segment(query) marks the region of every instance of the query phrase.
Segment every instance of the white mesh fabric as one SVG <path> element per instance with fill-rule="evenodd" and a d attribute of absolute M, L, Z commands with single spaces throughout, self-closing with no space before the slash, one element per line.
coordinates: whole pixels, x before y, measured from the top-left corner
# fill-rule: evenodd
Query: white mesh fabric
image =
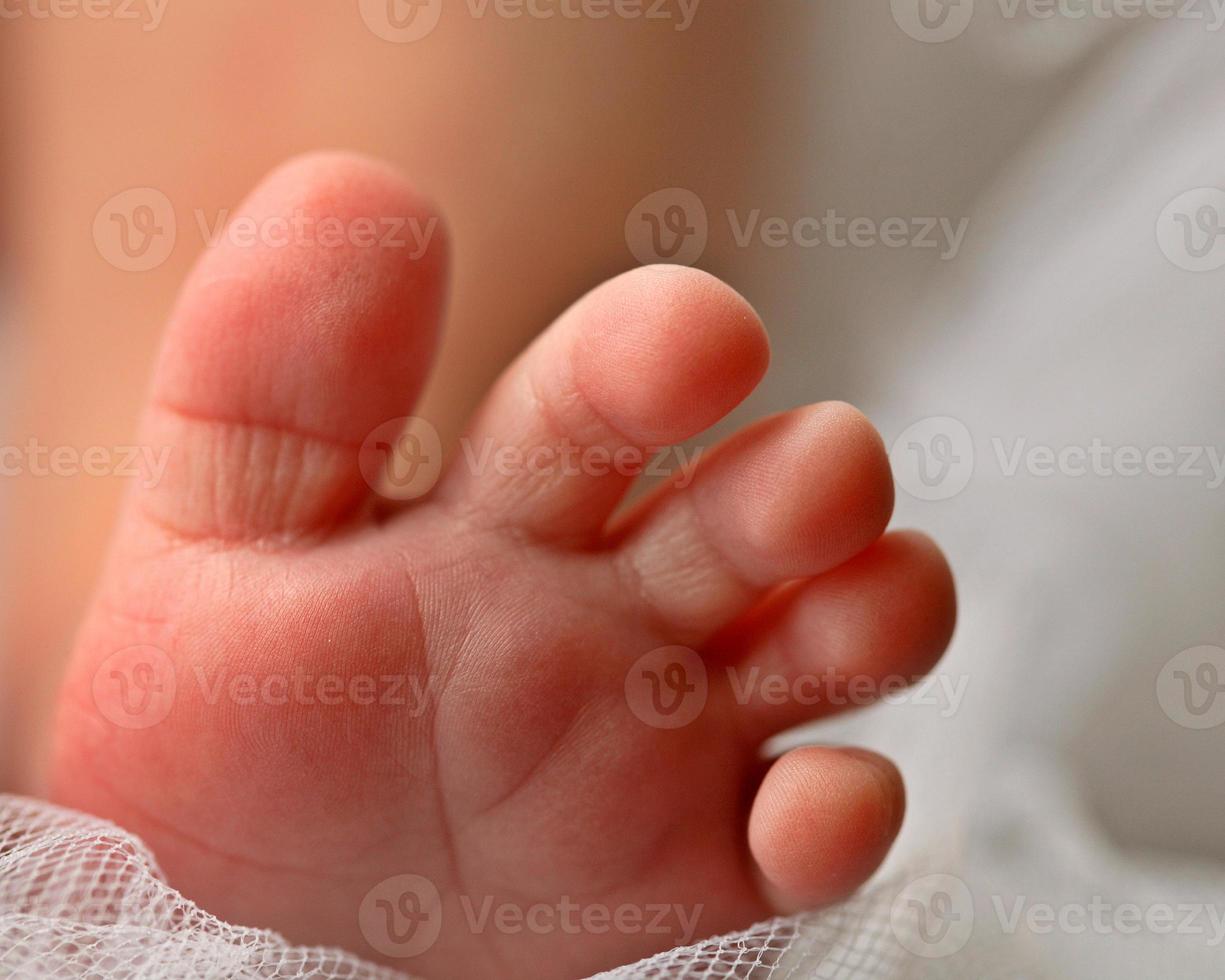
<path fill-rule="evenodd" d="M 228 925 L 198 907 L 165 884 L 152 854 L 136 837 L 105 821 L 25 798 L 0 794 L 0 978 L 130 980 L 137 978 L 219 978 L 387 980 L 405 975 L 374 966 L 336 949 L 292 947 L 274 932 Z M 604 978 L 736 978 L 740 980 L 799 978 L 891 978 L 921 975 L 904 971 L 908 958 L 890 933 L 890 905 L 896 890 L 882 886 L 823 914 L 776 920 L 741 933 L 670 952 L 600 975 Z"/>
<path fill-rule="evenodd" d="M 848 903 L 819 914 L 770 921 L 744 932 L 669 951 L 639 963 L 599 975 L 599 980 L 698 978 L 734 978 L 738 980 L 796 980 L 811 978 L 833 978 L 848 980 L 903 977 L 904 953 L 889 934 L 891 889 L 877 888 Z"/>
<path fill-rule="evenodd" d="M 20 797 L 0 795 L 0 977 L 87 980 L 134 980 L 138 978 L 340 978 L 347 980 L 390 980 L 402 974 L 374 967 L 335 949 L 292 947 L 273 932 L 230 926 L 203 911 L 165 884 L 153 856 L 137 838 L 104 821 Z"/>
<path fill-rule="evenodd" d="M 953 850 L 865 889 L 850 901 L 816 914 L 776 919 L 739 933 L 672 950 L 599 975 L 598 980 L 981 980 L 1045 980 L 1070 976 L 1131 978 L 1220 976 L 1225 957 L 1225 912 L 1217 879 L 1200 869 L 1157 873 L 1100 846 L 1068 787 L 1051 784 L 1048 774 L 1018 766 L 989 796 L 982 816 Z M 232 926 L 208 914 L 167 886 L 144 844 L 110 823 L 34 801 L 0 795 L 0 978 L 85 978 L 89 980 L 160 980 L 164 978 L 290 978 L 384 980 L 406 976 L 334 949 L 294 947 L 270 931 Z M 1149 908 L 1198 909 L 1192 929 L 1146 933 L 1124 928 L 1054 930 L 1029 926 L 1008 912 L 1019 901 L 1026 907 L 1074 908 L 1090 900 L 1121 910 L 1127 902 Z"/>

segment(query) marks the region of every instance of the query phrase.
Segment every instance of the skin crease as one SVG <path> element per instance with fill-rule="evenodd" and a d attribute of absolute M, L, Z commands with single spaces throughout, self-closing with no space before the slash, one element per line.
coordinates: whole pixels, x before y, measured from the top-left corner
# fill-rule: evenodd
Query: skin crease
<path fill-rule="evenodd" d="M 397 873 L 428 877 L 442 897 L 440 937 L 418 957 L 388 962 L 426 977 L 584 977 L 692 939 L 747 926 L 779 909 L 832 901 L 858 886 L 879 862 L 899 828 L 903 803 L 899 777 L 884 761 L 848 750 L 805 750 L 787 755 L 763 778 L 759 741 L 795 720 L 766 702 L 737 703 L 727 674 L 710 670 L 707 704 L 688 725 L 671 730 L 644 723 L 627 696 L 627 674 L 644 654 L 665 646 L 718 644 L 719 661 L 743 664 L 781 635 L 790 676 L 822 669 L 824 650 L 774 628 L 831 609 L 842 656 L 876 676 L 932 664 L 952 632 L 953 585 L 939 552 L 918 535 L 886 535 L 893 494 L 881 440 L 848 405 L 815 406 L 764 421 L 713 452 L 690 488 L 664 488 L 609 527 L 626 479 L 588 474 L 556 479 L 476 473 L 454 462 L 430 498 L 379 516 L 358 468 L 358 445 L 377 422 L 411 411 L 442 305 L 445 242 L 420 262 L 387 251 L 217 248 L 190 279 L 171 322 L 152 390 L 145 439 L 177 449 L 164 482 L 132 492 L 67 676 L 56 733 L 53 799 L 114 820 L 148 842 L 173 885 L 220 918 L 379 958 L 360 910 L 370 890 Z M 624 445 L 689 438 L 728 412 L 758 383 L 766 361 L 763 329 L 744 299 L 703 272 L 653 267 L 619 277 L 580 301 L 502 377 L 469 429 L 506 445 Z M 352 156 L 326 155 L 297 160 L 275 172 L 243 207 L 249 213 L 417 214 L 428 207 L 389 170 Z M 570 901 L 586 908 L 678 906 L 697 916 L 696 935 L 638 930 L 522 931 L 470 926 L 466 906 L 489 899 L 521 909 Z M 160 682 L 175 682 L 165 712 L 142 728 L 124 724 L 114 657 L 137 645 L 162 651 Z M 355 683 L 392 676 L 430 683 L 424 703 L 383 703 L 352 695 Z M 294 678 L 336 678 L 344 695 L 270 698 L 264 684 Z M 774 591 L 796 577 L 805 580 L 788 601 L 770 603 Z M 649 350 L 634 372 L 625 365 L 632 349 Z M 702 398 L 685 394 L 700 376 Z"/>

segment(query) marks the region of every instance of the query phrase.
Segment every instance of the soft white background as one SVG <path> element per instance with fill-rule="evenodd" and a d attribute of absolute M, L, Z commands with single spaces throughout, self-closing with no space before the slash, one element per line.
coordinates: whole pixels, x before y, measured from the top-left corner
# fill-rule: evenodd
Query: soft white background
<path fill-rule="evenodd" d="M 967 879 L 981 901 L 994 893 L 1057 905 L 1102 896 L 1113 903 L 1208 902 L 1225 912 L 1225 728 L 1193 732 L 1171 721 L 1154 694 L 1163 665 L 1185 648 L 1225 643 L 1225 492 L 1194 479 L 1002 476 L 991 438 L 1052 445 L 1225 446 L 1225 271 L 1190 273 L 1169 262 L 1157 245 L 1157 218 L 1172 199 L 1193 188 L 1225 185 L 1225 37 L 1200 22 L 1009 21 L 981 0 L 968 32 L 940 46 L 916 42 L 891 27 L 888 5 L 863 4 L 835 19 L 813 78 L 826 124 L 812 160 L 836 162 L 820 193 L 853 214 L 971 216 L 968 244 L 952 263 L 881 250 L 830 275 L 807 300 L 814 321 L 832 304 L 849 352 L 825 358 L 815 330 L 808 358 L 786 358 L 779 371 L 796 391 L 853 375 L 863 402 L 890 441 L 920 418 L 952 415 L 972 433 L 978 464 L 966 490 L 948 501 L 926 502 L 899 491 L 898 520 L 935 533 L 958 571 L 963 616 L 943 673 L 969 679 L 965 702 L 950 720 L 920 705 L 883 707 L 836 727 L 836 734 L 880 748 L 899 760 L 908 777 L 913 809 L 892 866 L 951 872 Z M 1025 963 L 1026 976 L 1220 976 L 1225 950 L 1197 936 L 1068 935 L 1015 937 L 1003 962 Z M 899 128 L 912 155 L 897 159 Z"/>

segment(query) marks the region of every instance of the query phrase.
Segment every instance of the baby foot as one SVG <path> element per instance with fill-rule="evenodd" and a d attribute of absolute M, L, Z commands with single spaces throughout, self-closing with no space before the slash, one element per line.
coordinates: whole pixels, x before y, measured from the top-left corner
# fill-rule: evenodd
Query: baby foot
<path fill-rule="evenodd" d="M 134 488 L 64 687 L 52 780 L 57 801 L 110 818 L 145 838 L 173 884 L 212 913 L 236 923 L 277 929 L 293 941 L 337 945 L 426 977 L 574 977 L 848 894 L 871 874 L 899 830 L 902 784 L 892 765 L 865 751 L 807 747 L 767 765 L 758 754 L 764 738 L 836 709 L 842 698 L 792 696 L 801 678 L 837 676 L 838 683 L 922 674 L 945 648 L 955 615 L 951 577 L 938 550 L 918 534 L 882 534 L 892 511 L 892 483 L 882 442 L 861 414 L 839 403 L 805 408 L 759 422 L 704 456 L 688 480 L 672 480 L 626 513 L 614 516 L 646 449 L 686 441 L 722 418 L 759 383 L 769 355 L 760 323 L 743 298 L 706 274 L 681 268 L 643 268 L 602 285 L 572 308 L 502 376 L 429 495 L 391 507 L 365 480 L 405 447 L 409 467 L 432 465 L 427 429 L 401 442 L 389 420 L 409 414 L 432 360 L 444 290 L 445 245 L 437 233 L 423 252 L 366 229 L 431 228 L 432 212 L 390 171 L 348 155 L 313 155 L 271 176 L 239 212 L 259 228 L 295 218 L 293 235 L 227 239 L 204 255 L 173 314 L 153 387 L 143 440 L 170 451 L 162 478 Z M 351 233 L 323 242 L 324 218 Z"/>

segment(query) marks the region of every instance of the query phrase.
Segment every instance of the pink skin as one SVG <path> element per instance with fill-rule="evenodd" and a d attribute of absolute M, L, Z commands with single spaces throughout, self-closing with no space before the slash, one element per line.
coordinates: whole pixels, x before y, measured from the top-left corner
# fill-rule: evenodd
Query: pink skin
<path fill-rule="evenodd" d="M 422 259 L 389 248 L 219 245 L 203 258 L 174 313 L 156 376 L 144 442 L 174 448 L 164 480 L 133 492 L 64 688 L 54 771 L 55 799 L 113 819 L 149 842 L 173 885 L 225 920 L 277 929 L 294 941 L 337 945 L 427 977 L 577 977 L 790 909 L 835 901 L 861 884 L 885 855 L 905 809 L 897 770 L 872 753 L 816 748 L 789 753 L 767 773 L 758 753 L 762 739 L 822 713 L 820 707 L 737 702 L 723 666 L 758 667 L 792 678 L 834 667 L 848 674 L 917 676 L 936 661 L 954 626 L 953 582 L 938 549 L 916 533 L 882 535 L 891 513 L 892 486 L 881 442 L 864 418 L 844 404 L 813 406 L 763 421 L 706 456 L 691 487 L 663 489 L 614 521 L 629 476 L 473 472 L 458 452 L 429 498 L 393 509 L 370 492 L 358 469 L 358 447 L 381 422 L 409 414 L 433 355 L 444 290 L 445 250 L 440 234 Z M 578 303 L 503 375 L 469 429 L 474 445 L 646 447 L 687 440 L 721 419 L 757 385 L 769 359 L 764 332 L 749 305 L 729 288 L 697 271 L 658 267 L 615 278 Z M 355 157 L 328 155 L 299 159 L 273 174 L 239 213 L 430 218 L 430 211 L 394 173 Z M 529 931 L 471 927 L 464 903 L 479 909 L 487 895 L 520 908 L 569 900 L 587 909 L 674 904 L 698 915 L 695 935 L 637 929 Z M 643 654 L 676 643 L 703 651 L 711 665 L 707 705 L 687 726 L 669 730 L 645 723 L 626 697 L 626 674 Z M 401 873 L 427 877 L 442 895 L 441 933 L 431 947 L 408 960 L 380 953 L 361 902 L 378 883 Z M 172 704 L 148 727 L 121 726 L 109 657 L 136 644 L 163 650 L 176 680 Z M 375 678 L 375 696 L 276 700 L 224 688 L 238 674 L 262 683 L 279 677 Z M 388 677 L 408 675 L 435 685 L 427 705 L 379 703 Z"/>

